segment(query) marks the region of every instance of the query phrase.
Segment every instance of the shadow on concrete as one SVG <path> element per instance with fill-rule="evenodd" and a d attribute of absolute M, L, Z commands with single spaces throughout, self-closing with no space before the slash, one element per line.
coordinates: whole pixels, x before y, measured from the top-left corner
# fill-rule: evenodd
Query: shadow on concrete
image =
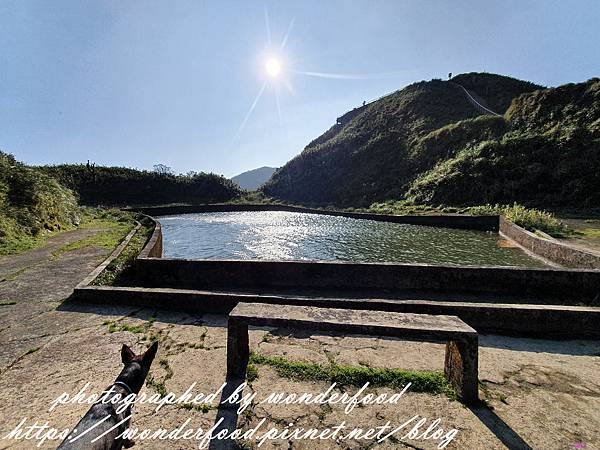
<path fill-rule="evenodd" d="M 485 335 L 479 334 L 479 347 L 495 348 L 505 350 L 558 354 L 577 356 L 598 356 L 598 352 L 600 347 L 600 340 L 588 339 L 558 340 L 552 340 L 518 337 L 513 337 L 497 335 Z"/>
<path fill-rule="evenodd" d="M 471 411 L 509 450 L 532 450 L 532 447 L 522 438 L 491 409 L 483 403 L 468 407 Z"/>
<path fill-rule="evenodd" d="M 600 356 L 600 340 L 585 339 L 573 340 L 551 340 L 520 337 L 513 337 L 497 335 L 485 335 L 479 334 L 479 347 L 524 352 L 557 354 L 573 356 Z M 298 339 L 307 339 L 316 334 L 314 331 L 297 329 L 278 328 L 270 331 L 270 334 L 277 336 L 288 336 Z M 391 341 L 412 341 L 411 339 L 405 338 L 398 338 L 383 336 L 374 336 L 354 335 L 357 337 L 366 339 L 375 337 L 380 340 Z M 318 335 L 337 336 L 339 337 L 350 336 L 342 333 L 328 332 L 319 332 Z M 445 341 L 440 341 L 440 344 L 445 345 Z M 416 339 L 415 342 L 422 342 Z"/>
<path fill-rule="evenodd" d="M 72 312 L 110 316 L 117 318 L 124 316 L 143 320 L 158 319 L 160 322 L 167 323 L 193 325 L 199 325 L 207 327 L 227 327 L 227 315 L 223 314 L 195 313 L 190 313 L 149 307 L 125 305 L 103 304 L 82 302 L 76 299 L 69 297 L 60 304 L 55 310 L 59 311 Z"/>
<path fill-rule="evenodd" d="M 227 430 L 229 435 L 237 428 L 238 414 L 237 412 L 241 402 L 231 403 L 225 402 L 245 380 L 236 378 L 227 378 L 226 382 L 226 386 L 222 392 L 219 402 L 219 406 L 215 420 L 216 429 L 214 429 L 213 436 L 217 436 L 222 430 Z M 208 450 L 238 450 L 240 447 L 236 442 L 229 439 L 215 439 L 210 442 Z"/>
<path fill-rule="evenodd" d="M 161 322 L 176 323 L 193 323 L 197 325 L 223 327 L 227 327 L 227 315 L 223 314 L 197 313 L 189 313 L 137 306 L 85 303 L 72 299 L 66 299 L 56 310 L 106 315 L 118 315 L 135 317 L 146 321 L 151 317 L 158 317 Z M 479 334 L 479 348 L 493 348 L 505 350 L 569 355 L 574 356 L 599 356 L 600 340 L 596 339 L 584 339 L 558 340 L 508 336 L 489 334 Z M 288 335 L 299 339 L 308 338 L 315 334 L 304 330 L 279 328 L 270 332 L 275 335 Z M 344 335 L 333 333 L 318 333 L 325 335 Z M 394 338 L 378 337 L 387 340 L 399 340 Z"/>

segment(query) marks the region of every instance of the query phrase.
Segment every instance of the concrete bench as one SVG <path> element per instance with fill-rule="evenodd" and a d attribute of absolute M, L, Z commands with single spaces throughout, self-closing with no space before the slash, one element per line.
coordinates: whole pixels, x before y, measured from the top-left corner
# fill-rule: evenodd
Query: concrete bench
<path fill-rule="evenodd" d="M 241 379 L 245 377 L 249 356 L 248 325 L 257 326 L 296 328 L 304 330 L 329 332 L 330 331 L 351 334 L 385 336 L 404 338 L 411 340 L 434 342 L 446 342 L 445 376 L 466 404 L 478 401 L 478 336 L 476 331 L 456 316 L 415 314 L 361 310 L 339 309 L 256 303 L 239 303 L 230 313 L 228 323 L 227 362 L 227 378 Z"/>

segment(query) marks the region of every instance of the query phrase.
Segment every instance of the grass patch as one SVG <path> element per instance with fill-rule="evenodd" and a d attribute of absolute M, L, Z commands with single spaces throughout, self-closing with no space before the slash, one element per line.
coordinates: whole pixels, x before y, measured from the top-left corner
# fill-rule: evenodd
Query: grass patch
<path fill-rule="evenodd" d="M 585 228 L 581 229 L 578 229 L 577 232 L 581 234 L 583 237 L 587 238 L 596 239 L 600 239 L 600 229 L 598 228 Z"/>
<path fill-rule="evenodd" d="M 8 300 L 6 301 L 0 301 L 0 306 L 8 306 L 17 304 L 17 302 L 16 301 Z"/>
<path fill-rule="evenodd" d="M 154 229 L 154 222 L 145 216 L 140 216 L 139 219 L 141 226 L 133 236 L 127 245 L 116 259 L 110 262 L 107 266 L 92 283 L 94 285 L 114 285 L 112 286 L 127 285 L 134 277 L 134 273 L 133 269 L 135 260 L 150 237 Z"/>
<path fill-rule="evenodd" d="M 41 349 L 39 348 L 41 347 L 34 347 L 30 348 L 25 352 L 23 356 L 24 356 L 35 353 L 36 352 Z"/>
<path fill-rule="evenodd" d="M 290 361 L 281 357 L 260 355 L 252 352 L 248 363 L 273 367 L 281 377 L 300 381 L 304 380 L 334 382 L 340 387 L 351 386 L 361 387 L 368 382 L 373 387 L 403 388 L 408 382 L 412 383 L 410 390 L 414 392 L 423 392 L 446 395 L 455 399 L 457 394 L 441 372 L 420 372 L 397 369 L 345 366 L 336 364 L 324 365 L 311 363 Z"/>
<path fill-rule="evenodd" d="M 117 210 L 103 210 L 97 215 L 90 218 L 78 228 L 83 229 L 101 229 L 101 231 L 85 238 L 70 243 L 60 248 L 52 253 L 52 258 L 57 258 L 65 253 L 90 246 L 101 248 L 107 250 L 111 250 L 115 248 L 129 232 L 134 227 L 134 218 L 131 213 Z"/>
<path fill-rule="evenodd" d="M 555 237 L 568 237 L 574 235 L 575 231 L 570 228 L 555 217 L 552 213 L 538 209 L 528 208 L 515 203 L 512 205 L 486 205 L 466 208 L 465 212 L 472 215 L 501 214 L 508 220 L 530 231 L 534 231 L 539 230 Z"/>
<path fill-rule="evenodd" d="M 165 385 L 166 381 L 172 378 L 174 373 L 167 359 L 162 358 L 159 362 L 159 365 L 164 369 L 166 373 L 162 381 L 157 380 L 152 373 L 148 374 L 145 384 L 147 388 L 148 387 L 152 389 L 162 397 L 165 397 L 168 393 Z"/>
<path fill-rule="evenodd" d="M 146 387 L 150 388 L 152 389 L 162 397 L 164 397 L 168 394 L 164 381 L 157 381 L 154 377 L 152 373 L 148 374 L 147 378 L 145 382 Z"/>
<path fill-rule="evenodd" d="M 248 382 L 252 382 L 258 379 L 259 376 L 258 369 L 254 364 L 248 364 L 246 373 L 246 377 L 248 381 Z"/>
<path fill-rule="evenodd" d="M 399 215 L 455 214 L 474 215 L 502 215 L 508 220 L 532 232 L 538 230 L 555 237 L 570 237 L 575 235 L 575 231 L 563 223 L 550 212 L 532 208 L 527 208 L 517 203 L 510 205 L 484 205 L 465 207 L 459 207 L 420 205 L 415 205 L 408 201 L 389 201 L 373 204 L 365 211 L 373 213 Z"/>
<path fill-rule="evenodd" d="M 144 334 L 148 332 L 153 325 L 156 320 L 153 316 L 148 321 L 141 325 L 131 325 L 119 323 L 120 322 L 106 320 L 101 324 L 108 327 L 108 333 L 121 332 L 130 332 L 136 334 Z"/>
<path fill-rule="evenodd" d="M 202 404 L 182 403 L 184 404 L 179 404 L 176 406 L 180 409 L 182 409 L 190 411 L 196 411 L 204 413 L 208 413 L 210 411 L 218 408 L 209 404 Z"/>

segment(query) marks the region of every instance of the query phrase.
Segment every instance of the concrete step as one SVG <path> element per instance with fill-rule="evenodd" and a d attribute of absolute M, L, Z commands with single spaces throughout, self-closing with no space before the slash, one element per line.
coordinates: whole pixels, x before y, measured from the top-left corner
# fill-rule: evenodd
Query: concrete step
<path fill-rule="evenodd" d="M 227 314 L 240 302 L 246 302 L 297 305 L 427 314 L 456 315 L 479 332 L 509 335 L 554 338 L 600 337 L 600 329 L 597 325 L 600 320 L 600 307 L 593 307 L 515 303 L 492 303 L 467 301 L 415 298 L 392 299 L 380 298 L 357 298 L 302 296 L 260 293 L 189 290 L 162 288 L 110 287 L 89 286 L 76 289 L 72 297 L 75 302 L 66 302 L 60 307 L 66 309 L 77 308 L 76 302 L 84 302 L 107 305 L 126 305 L 201 314 L 206 313 Z"/>

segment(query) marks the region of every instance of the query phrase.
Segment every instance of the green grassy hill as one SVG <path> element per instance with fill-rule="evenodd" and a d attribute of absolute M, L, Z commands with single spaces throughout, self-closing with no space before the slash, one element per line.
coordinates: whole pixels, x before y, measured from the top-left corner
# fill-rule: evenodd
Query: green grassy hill
<path fill-rule="evenodd" d="M 78 164 L 66 164 L 62 165 L 39 167 L 42 171 L 56 178 L 63 184 L 77 193 L 81 202 L 86 205 L 130 206 L 181 203 L 197 204 L 227 201 L 241 196 L 241 189 L 234 183 L 220 175 L 201 173 L 194 173 L 190 175 L 178 175 L 118 167 L 112 167 Z"/>
<path fill-rule="evenodd" d="M 19 162 L 11 155 L 0 152 L 0 255 L 10 253 L 34 246 L 37 238 L 45 231 L 55 231 L 68 228 L 78 224 L 80 211 L 77 205 L 76 197 L 71 190 L 63 186 L 55 179 L 37 169 L 26 166 Z"/>
<path fill-rule="evenodd" d="M 531 83 L 493 74 L 466 74 L 455 77 L 451 82 L 437 80 L 416 83 L 341 117 L 336 125 L 308 145 L 303 152 L 277 171 L 262 189 L 265 194 L 288 201 L 313 204 L 334 204 L 340 206 L 365 206 L 377 201 L 403 198 L 421 173 L 427 172 L 440 162 L 453 157 L 467 145 L 486 139 L 497 139 L 509 129 L 510 125 L 503 118 L 478 117 L 480 113 L 469 101 L 461 85 L 481 98 L 487 92 L 489 107 L 503 113 L 515 96 L 542 88 Z"/>
<path fill-rule="evenodd" d="M 419 174 L 410 185 L 407 194 L 409 200 L 419 203 L 460 205 L 483 203 L 510 203 L 515 201 L 528 205 L 549 207 L 556 206 L 597 207 L 600 203 L 600 79 L 592 79 L 585 83 L 570 84 L 551 89 L 538 91 L 516 98 L 504 116 L 504 132 L 489 133 L 493 127 L 486 127 L 487 134 L 476 140 L 465 139 L 428 171 Z M 473 125 L 467 121 L 456 125 L 455 134 L 466 137 Z M 450 148 L 450 142 L 441 140 L 438 148 Z"/>

